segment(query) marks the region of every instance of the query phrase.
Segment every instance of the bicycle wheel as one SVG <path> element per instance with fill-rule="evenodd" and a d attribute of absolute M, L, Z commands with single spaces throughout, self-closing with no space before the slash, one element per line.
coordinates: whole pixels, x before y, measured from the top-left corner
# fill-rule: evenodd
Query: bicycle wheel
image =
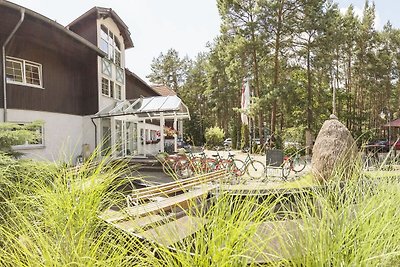
<path fill-rule="evenodd" d="M 289 159 L 287 159 L 287 161 L 286 159 L 282 165 L 282 178 L 286 181 L 289 176 L 291 169 L 291 163 Z"/>
<path fill-rule="evenodd" d="M 263 163 L 259 161 L 255 160 L 252 160 L 248 165 L 246 171 L 250 178 L 255 179 L 259 179 L 265 176 L 265 167 Z"/>
<path fill-rule="evenodd" d="M 244 173 L 244 162 L 242 160 L 238 159 L 233 159 L 235 160 L 231 161 L 227 167 L 228 172 L 236 176 L 242 176 Z"/>
<path fill-rule="evenodd" d="M 207 172 L 211 172 L 215 171 L 215 170 L 217 163 L 214 159 L 207 159 L 205 163 L 204 167 L 206 171 Z"/>
<path fill-rule="evenodd" d="M 188 162 L 186 161 L 177 161 L 174 167 L 175 173 L 176 174 L 178 178 L 186 178 L 190 177 L 193 173 L 190 167 Z"/>
<path fill-rule="evenodd" d="M 301 159 L 301 158 L 297 156 L 293 158 L 292 167 L 294 172 L 301 172 L 305 168 L 307 163 L 305 159 Z"/>
<path fill-rule="evenodd" d="M 192 170 L 192 172 L 197 174 L 202 173 L 202 160 L 199 158 L 194 158 L 189 161 L 189 166 Z"/>

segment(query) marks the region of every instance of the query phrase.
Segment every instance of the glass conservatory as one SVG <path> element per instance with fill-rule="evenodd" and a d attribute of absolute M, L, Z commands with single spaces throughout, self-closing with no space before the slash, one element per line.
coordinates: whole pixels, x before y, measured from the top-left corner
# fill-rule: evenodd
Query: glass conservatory
<path fill-rule="evenodd" d="M 190 119 L 189 110 L 179 97 L 175 96 L 156 96 L 150 97 L 119 101 L 101 110 L 91 118 L 96 126 L 96 147 L 100 143 L 102 156 L 110 152 L 115 157 L 127 157 L 131 156 L 140 157 L 144 157 L 166 151 L 171 152 L 178 150 L 178 140 L 182 138 L 183 130 L 183 120 Z M 97 140 L 101 140 L 98 144 Z"/>

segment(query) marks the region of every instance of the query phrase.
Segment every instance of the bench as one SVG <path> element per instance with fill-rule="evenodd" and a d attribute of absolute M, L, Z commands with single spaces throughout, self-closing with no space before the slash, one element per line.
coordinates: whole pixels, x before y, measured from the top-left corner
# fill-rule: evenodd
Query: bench
<path fill-rule="evenodd" d="M 164 214 L 173 210 L 177 208 L 183 209 L 187 209 L 197 201 L 202 200 L 206 197 L 211 190 L 218 188 L 218 185 L 203 185 L 196 189 L 174 196 L 165 198 L 159 201 L 152 202 L 148 202 L 140 205 L 129 207 L 125 209 L 118 211 L 109 210 L 102 214 L 101 218 L 107 222 L 111 223 L 131 218 L 136 218 L 149 215 L 160 214 Z"/>
<path fill-rule="evenodd" d="M 200 206 L 207 206 L 209 193 L 220 186 L 216 183 L 211 183 L 226 177 L 226 170 L 219 170 L 214 172 L 200 175 L 191 178 L 176 181 L 156 186 L 134 190 L 129 196 L 129 206 L 120 210 L 109 209 L 99 215 L 102 220 L 125 232 L 132 234 L 143 239 L 165 245 L 170 245 L 177 242 L 194 233 L 203 227 L 204 221 L 193 214 L 201 210 Z"/>
<path fill-rule="evenodd" d="M 203 174 L 182 180 L 177 180 L 172 182 L 144 188 L 134 190 L 132 193 L 127 196 L 127 207 L 136 206 L 153 200 L 158 201 L 175 194 L 179 192 L 186 192 L 190 190 L 194 187 L 203 184 L 216 181 L 226 177 L 226 170 L 219 170 L 217 171 Z"/>

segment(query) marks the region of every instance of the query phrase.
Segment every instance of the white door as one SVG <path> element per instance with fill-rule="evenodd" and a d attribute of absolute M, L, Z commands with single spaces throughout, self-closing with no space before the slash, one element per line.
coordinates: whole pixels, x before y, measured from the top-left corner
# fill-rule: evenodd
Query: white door
<path fill-rule="evenodd" d="M 137 123 L 131 122 L 127 122 L 125 123 L 126 127 L 126 134 L 125 132 L 126 140 L 126 144 L 125 155 L 128 156 L 136 156 L 138 153 L 137 133 Z"/>

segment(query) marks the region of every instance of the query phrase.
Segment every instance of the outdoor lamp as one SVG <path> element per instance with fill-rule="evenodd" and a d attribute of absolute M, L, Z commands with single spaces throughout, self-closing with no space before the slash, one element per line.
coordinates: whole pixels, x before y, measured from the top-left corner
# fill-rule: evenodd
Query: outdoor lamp
<path fill-rule="evenodd" d="M 383 119 L 385 119 L 386 115 L 383 111 L 383 109 L 380 114 L 380 117 Z"/>

